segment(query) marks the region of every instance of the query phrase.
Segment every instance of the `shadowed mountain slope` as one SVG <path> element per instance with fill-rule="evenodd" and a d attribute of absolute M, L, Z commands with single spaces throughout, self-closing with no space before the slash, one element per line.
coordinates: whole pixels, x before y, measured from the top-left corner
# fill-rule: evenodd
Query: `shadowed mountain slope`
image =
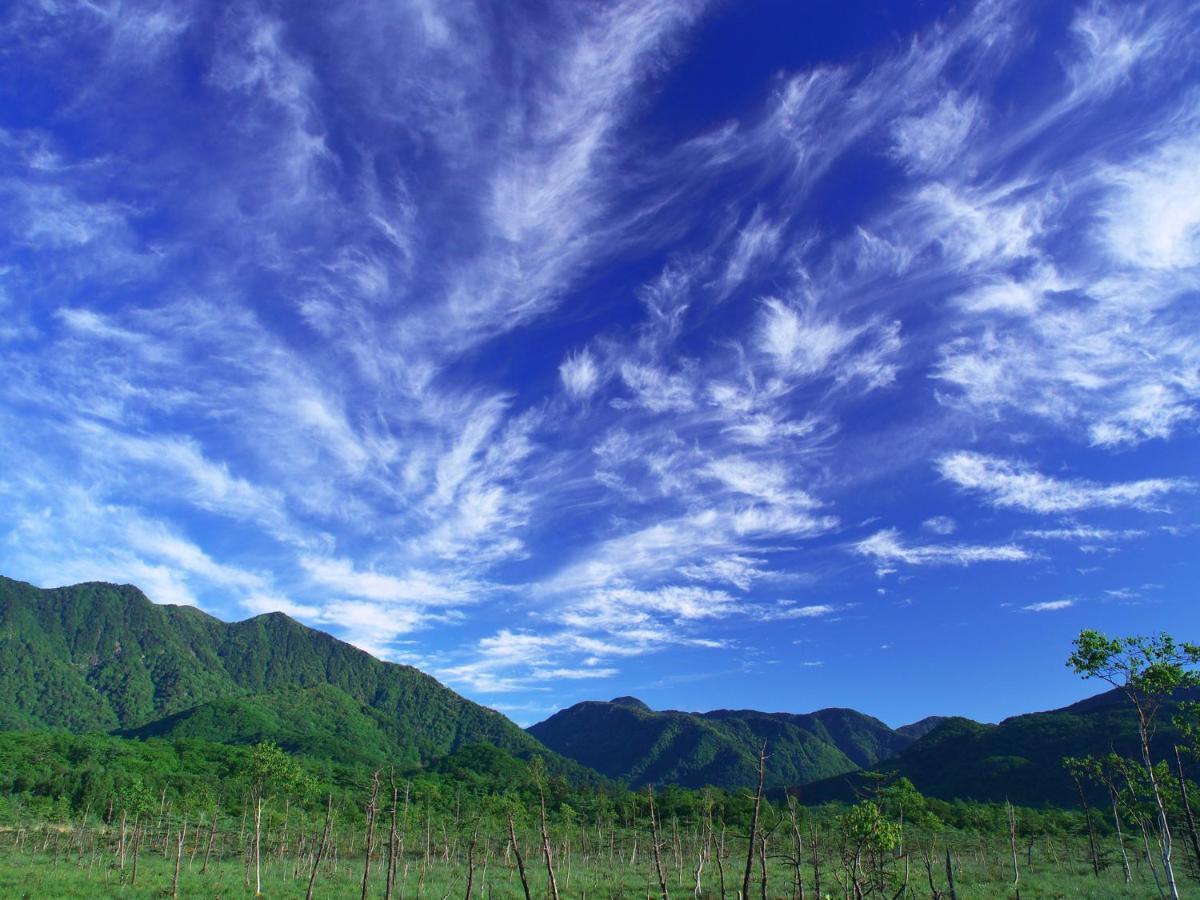
<path fill-rule="evenodd" d="M 959 799 L 1015 803 L 1032 806 L 1072 806 L 1077 800 L 1075 786 L 1063 769 L 1062 760 L 1065 756 L 1104 755 L 1111 751 L 1135 759 L 1141 755 L 1133 707 L 1120 691 L 1109 691 L 1061 709 L 1015 716 L 993 726 L 958 717 L 947 718 L 902 752 L 874 767 L 876 774 L 907 777 L 923 794 L 948 800 Z M 804 786 L 795 793 L 805 802 L 814 804 L 832 800 L 853 800 L 868 779 L 851 773 Z M 1169 704 L 1161 711 L 1154 745 L 1159 759 L 1168 757 L 1178 734 L 1170 723 L 1174 704 Z"/>

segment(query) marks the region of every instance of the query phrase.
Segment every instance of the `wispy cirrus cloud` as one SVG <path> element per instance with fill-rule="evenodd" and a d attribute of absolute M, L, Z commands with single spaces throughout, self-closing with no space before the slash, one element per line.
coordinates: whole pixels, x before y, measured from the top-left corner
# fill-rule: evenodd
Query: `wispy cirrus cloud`
<path fill-rule="evenodd" d="M 1043 601 L 1025 605 L 1020 608 L 1024 611 L 1039 613 L 1060 611 L 1075 606 L 1075 600 L 1067 598 L 1053 601 Z"/>
<path fill-rule="evenodd" d="M 1088 541 L 1107 541 L 1128 540 L 1146 536 L 1149 532 L 1143 529 L 1115 529 L 1081 525 L 1073 525 L 1056 528 L 1038 529 L 1027 529 L 1021 533 L 1027 537 L 1040 540 Z"/>
<path fill-rule="evenodd" d="M 1028 464 L 967 451 L 960 451 L 944 457 L 937 463 L 942 476 L 962 489 L 980 494 L 992 505 L 1042 514 L 1058 514 L 1088 509 L 1119 508 L 1153 509 L 1165 496 L 1195 490 L 1195 483 L 1186 478 L 1165 479 L 1161 478 L 1109 484 L 1102 484 L 1080 479 L 1073 480 L 1057 479 L 1038 472 Z"/>
<path fill-rule="evenodd" d="M 1035 559 L 1036 555 L 1018 545 L 1010 543 L 991 545 L 957 543 L 935 544 L 912 544 L 904 542 L 897 529 L 884 529 L 852 545 L 854 552 L 872 559 L 882 566 L 893 563 L 899 563 L 912 566 L 945 565 L 967 566 L 984 562 L 1022 562 Z"/>
<path fill-rule="evenodd" d="M 193 3 L 152 1 L 121 5 L 21 4 L 0 20 L 7 49 L 0 71 L 30 88 L 20 111 L 0 114 L 0 369 L 0 491 L 13 515 L 1 535 L 4 567 L 48 583 L 86 576 L 142 581 L 157 599 L 201 604 L 223 614 L 285 610 L 381 654 L 418 661 L 471 690 L 535 691 L 552 683 L 618 679 L 639 656 L 762 642 L 817 619 L 831 627 L 856 591 L 877 588 L 846 556 L 922 579 L 931 599 L 946 585 L 944 567 L 1008 561 L 1042 565 L 1039 577 L 1061 577 L 1060 554 L 1165 537 L 1142 517 L 1184 528 L 1196 496 L 1187 472 L 1198 419 L 1200 232 L 1195 74 L 1200 20 L 1192 3 L 1075 4 L 1052 15 L 1018 0 L 986 0 L 943 15 L 921 8 L 863 17 L 861 52 L 787 56 L 736 73 L 726 92 L 696 92 L 694 67 L 732 36 L 721 4 L 652 2 L 489 13 L 468 3 L 364 4 L 358 11 L 251 3 L 220 15 Z M 802 27 L 794 11 L 762 8 L 774 28 Z M 868 537 L 846 540 L 841 529 L 870 519 Z M 864 622 L 886 622 L 887 609 L 863 603 Z M 1091 511 L 1096 526 L 1061 518 Z M 1028 514 L 1056 518 L 1029 529 Z"/>

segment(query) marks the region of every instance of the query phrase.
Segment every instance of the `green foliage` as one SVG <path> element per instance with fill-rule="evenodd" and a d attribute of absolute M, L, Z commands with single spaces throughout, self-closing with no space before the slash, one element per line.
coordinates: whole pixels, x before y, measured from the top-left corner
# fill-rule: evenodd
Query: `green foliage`
<path fill-rule="evenodd" d="M 878 806 L 873 801 L 860 801 L 838 818 L 838 828 L 842 838 L 854 852 L 864 851 L 882 853 L 890 851 L 898 845 L 900 840 L 900 829 L 898 825 L 887 820 Z"/>
<path fill-rule="evenodd" d="M 267 799 L 280 794 L 311 793 L 305 789 L 310 787 L 311 779 L 307 778 L 302 768 L 297 764 L 273 742 L 268 741 L 255 745 L 251 750 L 247 770 L 252 796 L 256 799 Z"/>
<path fill-rule="evenodd" d="M 1073 643 L 1075 649 L 1066 663 L 1072 670 L 1086 678 L 1098 678 L 1124 691 L 1133 698 L 1169 698 L 1182 688 L 1195 686 L 1199 683 L 1197 674 L 1190 670 L 1200 663 L 1200 645 L 1177 641 L 1166 632 L 1156 636 L 1135 636 L 1111 639 L 1099 631 L 1083 630 Z"/>

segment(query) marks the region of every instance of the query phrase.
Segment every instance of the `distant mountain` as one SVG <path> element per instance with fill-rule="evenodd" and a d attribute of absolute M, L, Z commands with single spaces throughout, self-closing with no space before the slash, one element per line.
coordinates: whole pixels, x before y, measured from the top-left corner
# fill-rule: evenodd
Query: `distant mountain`
<path fill-rule="evenodd" d="M 558 759 L 504 716 L 466 700 L 413 667 L 385 663 L 352 646 L 276 612 L 229 624 L 190 607 L 155 605 L 133 586 L 93 583 L 46 590 L 0 576 L 0 730 L 58 728 L 74 731 L 117 731 L 130 737 L 179 736 L 228 743 L 249 743 L 270 737 L 294 752 L 337 759 L 425 764 L 472 744 L 487 743 L 521 757 L 542 753 L 553 770 L 579 767 Z"/>
<path fill-rule="evenodd" d="M 929 716 L 915 722 L 895 729 L 898 733 L 915 740 L 919 739 L 936 728 L 944 722 L 948 720 L 948 717 L 942 716 Z"/>
<path fill-rule="evenodd" d="M 652 710 L 637 698 L 623 697 L 607 702 L 583 701 L 528 729 L 529 733 L 553 750 L 607 775 L 636 786 L 654 783 L 733 788 L 751 786 L 755 783 L 759 748 L 767 741 L 766 783 L 770 788 L 801 784 L 874 765 L 908 746 L 914 739 L 896 732 L 879 720 L 848 709 L 827 709 L 808 714 L 766 713 L 749 710 L 721 710 L 705 713 Z"/>
<path fill-rule="evenodd" d="M 961 799 L 1002 802 L 1007 798 L 1016 803 L 1033 806 L 1073 805 L 1076 801 L 1075 787 L 1062 768 L 1063 756 L 1102 755 L 1112 751 L 1135 758 L 1140 753 L 1135 718 L 1130 704 L 1120 691 L 1109 691 L 1062 709 L 1015 716 L 993 726 L 958 717 L 946 718 L 905 750 L 874 767 L 876 773 L 907 777 L 923 794 L 948 800 Z M 806 803 L 853 799 L 866 781 L 861 775 L 842 775 L 803 787 L 795 793 Z M 1162 712 L 1154 746 L 1165 755 L 1178 737 L 1171 724 L 1170 704 Z"/>

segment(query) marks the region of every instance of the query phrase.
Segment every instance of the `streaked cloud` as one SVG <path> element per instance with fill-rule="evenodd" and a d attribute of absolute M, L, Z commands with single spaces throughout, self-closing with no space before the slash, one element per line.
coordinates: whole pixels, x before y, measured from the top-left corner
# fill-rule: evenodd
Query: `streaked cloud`
<path fill-rule="evenodd" d="M 991 505 L 1043 514 L 1058 514 L 1088 509 L 1119 508 L 1151 509 L 1166 496 L 1194 490 L 1195 484 L 1187 478 L 1152 479 L 1106 484 L 1077 479 L 1058 479 L 1038 473 L 1030 464 L 967 451 L 960 451 L 941 458 L 938 463 L 942 476 L 962 489 L 982 495 Z"/>
<path fill-rule="evenodd" d="M 913 566 L 942 565 L 956 565 L 965 566 L 986 562 L 1021 562 L 1035 559 L 1034 554 L 1016 544 L 978 545 L 961 543 L 931 544 L 922 545 L 905 543 L 897 529 L 885 529 L 855 543 L 852 548 L 858 554 L 875 560 L 882 566 L 892 562 Z"/>

